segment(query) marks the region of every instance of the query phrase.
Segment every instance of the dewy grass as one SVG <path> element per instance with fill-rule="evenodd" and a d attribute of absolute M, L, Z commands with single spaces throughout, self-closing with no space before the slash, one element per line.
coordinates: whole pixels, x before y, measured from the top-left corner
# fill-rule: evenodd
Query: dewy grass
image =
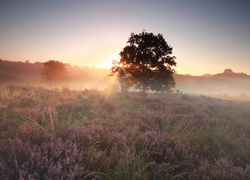
<path fill-rule="evenodd" d="M 221 123 L 217 123 L 213 125 L 215 126 L 211 127 L 210 132 L 217 140 L 230 139 L 232 135 L 232 131 L 230 130 L 234 129 L 230 126 L 229 122 L 219 122 Z"/>
<path fill-rule="evenodd" d="M 30 87 L 14 86 L 13 87 L 0 89 L 0 113 L 5 117 L 0 119 L 0 179 L 131 179 L 250 179 L 250 128 L 249 114 L 250 104 L 246 103 L 232 102 L 210 98 L 199 97 L 176 94 L 148 94 L 144 97 L 139 93 L 129 93 L 125 95 L 121 93 L 107 93 L 96 90 L 87 90 L 79 91 L 47 89 Z"/>
<path fill-rule="evenodd" d="M 5 86 L 6 85 L 2 86 L 1 86 L 0 90 L 0 94 L 4 96 L 5 97 L 17 97 L 21 94 L 21 90 L 17 87 L 13 85 Z"/>
<path fill-rule="evenodd" d="M 192 120 L 190 119 L 188 119 L 184 117 L 185 118 L 182 118 L 179 122 L 179 123 L 176 128 L 171 131 L 173 131 L 172 136 L 178 139 L 182 139 L 184 137 L 188 137 L 191 133 L 192 135 L 194 129 L 195 129 L 194 125 L 192 128 Z"/>
<path fill-rule="evenodd" d="M 103 179 L 107 179 L 111 180 L 113 179 L 109 176 L 108 176 L 105 174 L 101 172 L 90 171 L 88 172 L 89 171 L 85 172 L 84 173 L 88 174 L 86 175 L 82 178 L 84 180 L 89 179 L 90 176 L 92 180 L 94 178 Z"/>
<path fill-rule="evenodd" d="M 52 115 L 51 109 L 49 109 L 49 115 L 51 127 L 52 132 L 54 133 L 55 131 L 54 121 Z"/>
<path fill-rule="evenodd" d="M 42 125 L 39 124 L 33 119 L 27 116 L 22 116 L 21 114 L 20 118 L 25 122 L 31 125 L 36 125 L 34 126 L 39 127 Z"/>

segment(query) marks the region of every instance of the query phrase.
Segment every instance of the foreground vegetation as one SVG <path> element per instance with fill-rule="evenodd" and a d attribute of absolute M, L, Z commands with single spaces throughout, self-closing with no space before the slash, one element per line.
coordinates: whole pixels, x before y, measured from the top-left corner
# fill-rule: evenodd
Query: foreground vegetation
<path fill-rule="evenodd" d="M 143 179 L 250 179 L 250 103 L 228 101 L 202 96 L 197 97 L 179 94 L 152 94 L 130 93 L 126 94 L 94 90 L 72 91 L 67 89 L 59 90 L 51 90 L 40 88 L 17 86 L 8 86 L 0 88 L 0 179 Z"/>

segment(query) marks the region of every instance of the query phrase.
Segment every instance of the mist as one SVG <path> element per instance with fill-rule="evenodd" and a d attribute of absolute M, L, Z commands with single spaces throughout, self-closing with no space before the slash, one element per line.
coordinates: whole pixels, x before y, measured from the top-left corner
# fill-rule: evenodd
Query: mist
<path fill-rule="evenodd" d="M 4 60 L 0 60 L 0 85 L 11 85 L 13 84 L 20 85 L 43 86 L 47 88 L 67 88 L 77 90 L 93 88 L 103 89 L 108 87 L 113 80 L 113 78 L 108 76 L 109 74 L 109 69 L 101 69 L 92 67 L 90 68 L 86 66 L 84 67 L 72 66 L 69 64 L 65 64 L 65 67 L 69 76 L 69 80 L 64 82 L 53 82 L 49 83 L 42 81 L 41 73 L 44 65 L 42 62 L 30 63 L 28 61 L 24 62 L 16 62 Z"/>
<path fill-rule="evenodd" d="M 0 60 L 0 85 L 11 85 L 13 84 L 20 85 L 43 86 L 47 88 L 67 88 L 76 90 L 89 89 L 93 88 L 102 90 L 105 89 L 112 89 L 115 85 L 115 77 L 109 77 L 110 69 L 103 69 L 91 67 L 86 67 L 72 66 L 69 64 L 65 64 L 65 67 L 69 75 L 69 81 L 64 83 L 59 83 L 53 82 L 49 84 L 41 80 L 41 72 L 43 68 L 43 62 L 30 63 L 29 61 L 23 62 L 16 62 L 4 60 Z M 250 76 L 244 73 L 239 73 L 234 71 L 230 69 L 226 69 L 222 72 L 217 74 L 205 74 L 201 76 L 194 76 L 187 74 L 186 75 L 176 74 L 174 76 L 176 82 L 175 91 L 182 94 L 203 95 L 216 97 L 224 99 L 250 100 Z"/>
<path fill-rule="evenodd" d="M 185 75 L 175 74 L 176 85 L 176 89 L 183 93 L 194 94 L 201 94 L 209 96 L 217 97 L 225 99 L 233 99 L 250 100 L 250 76 L 244 73 L 237 73 L 233 71 L 230 69 L 225 69 L 222 73 L 214 74 L 215 75 L 207 74 L 202 75 L 204 76 L 199 76 Z"/>

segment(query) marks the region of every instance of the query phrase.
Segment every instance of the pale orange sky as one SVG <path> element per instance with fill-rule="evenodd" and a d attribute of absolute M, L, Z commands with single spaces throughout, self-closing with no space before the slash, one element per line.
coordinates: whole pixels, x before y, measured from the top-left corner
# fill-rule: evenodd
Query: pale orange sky
<path fill-rule="evenodd" d="M 215 74 L 214 73 L 222 72 L 225 68 L 230 68 L 237 72 L 244 72 L 250 75 L 250 2 L 246 0 L 235 1 L 231 0 L 212 0 L 208 1 L 190 0 L 157 0 L 153 1 L 145 0 L 136 0 L 120 1 L 108 0 L 104 1 L 98 0 L 71 0 L 73 1 L 59 0 L 50 1 L 48 0 L 40 1 L 22 0 L 24 1 L 13 0 L 11 1 L 0 1 L 0 58 L 5 60 L 18 61 L 30 60 L 30 62 L 54 60 L 58 60 L 73 65 L 105 68 L 110 67 L 113 59 L 117 57 L 119 53 L 126 44 L 128 38 L 132 32 L 139 33 L 144 29 L 155 34 L 161 33 L 169 45 L 173 47 L 173 55 L 177 57 L 177 65 L 176 69 L 177 73 L 184 74 L 201 75 L 207 73 Z"/>

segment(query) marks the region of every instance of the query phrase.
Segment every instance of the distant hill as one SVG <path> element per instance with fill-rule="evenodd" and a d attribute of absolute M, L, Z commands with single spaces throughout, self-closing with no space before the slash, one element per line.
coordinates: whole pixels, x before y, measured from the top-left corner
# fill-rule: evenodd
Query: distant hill
<path fill-rule="evenodd" d="M 230 69 L 225 69 L 224 72 L 212 75 L 208 74 L 202 75 L 204 76 L 197 76 L 185 75 L 175 74 L 174 76 L 176 80 L 176 89 L 177 89 L 185 93 L 204 94 L 219 94 L 238 95 L 243 94 L 250 95 L 250 76 L 244 73 L 236 73 L 234 72 Z"/>

